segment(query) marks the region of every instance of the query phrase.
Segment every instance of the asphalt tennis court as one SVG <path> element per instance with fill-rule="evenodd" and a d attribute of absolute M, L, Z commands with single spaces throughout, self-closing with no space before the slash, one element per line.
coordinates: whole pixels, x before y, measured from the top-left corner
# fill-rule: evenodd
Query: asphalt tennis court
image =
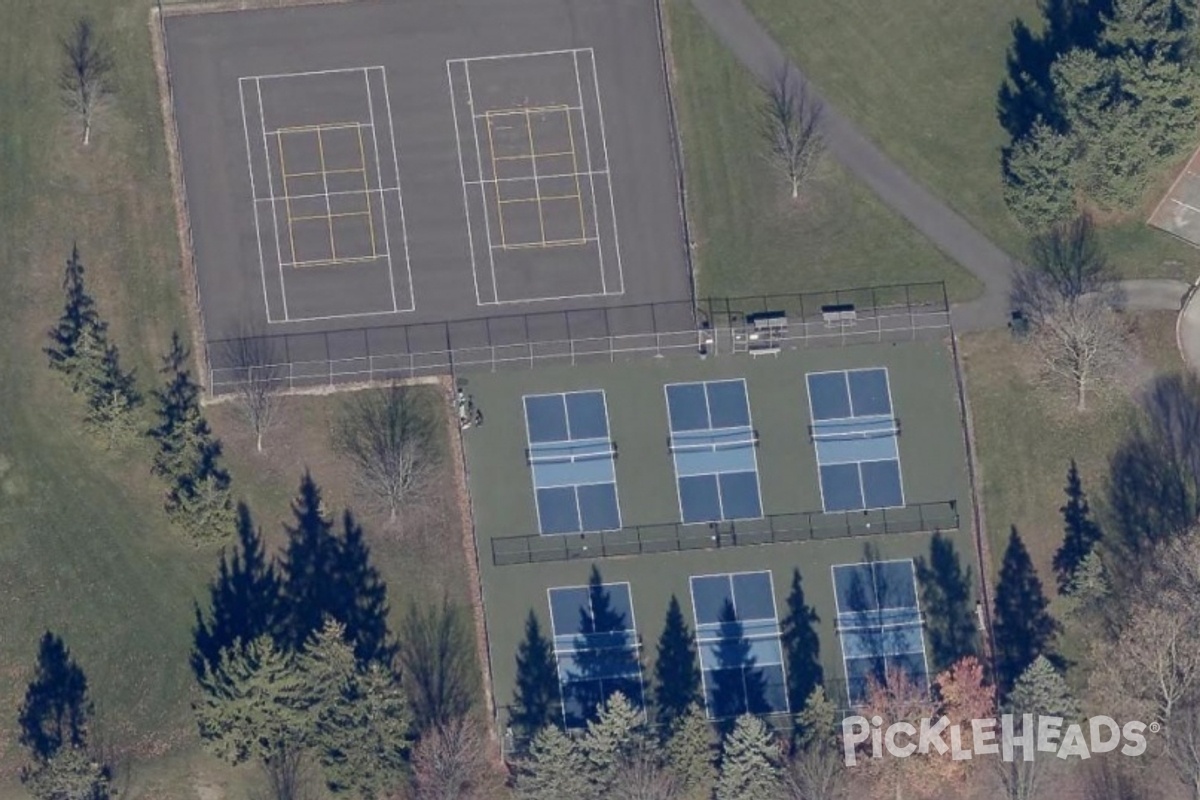
<path fill-rule="evenodd" d="M 917 684 L 929 679 L 920 607 L 913 581 L 913 558 L 928 557 L 932 529 L 943 528 L 959 550 L 965 568 L 972 565 L 967 478 L 951 358 L 940 341 L 785 351 L 770 358 L 681 359 L 471 375 L 464 387 L 485 415 L 485 425 L 465 432 L 471 495 L 479 549 L 496 696 L 502 705 L 511 698 L 516 648 L 531 609 L 556 640 L 567 724 L 582 724 L 588 704 L 610 687 L 642 691 L 669 599 L 674 594 L 696 639 L 710 717 L 723 718 L 749 710 L 769 714 L 790 711 L 781 639 L 794 573 L 800 574 L 808 601 L 820 616 L 821 663 L 846 703 L 861 701 L 869 678 L 901 669 Z M 892 461 L 902 494 L 898 507 L 890 478 L 878 479 L 863 465 Z M 772 538 L 781 526 L 808 525 L 809 536 Z M 855 469 L 831 480 L 827 468 L 847 465 Z M 558 603 L 559 590 L 569 590 L 571 612 Z"/>
<path fill-rule="evenodd" d="M 168 16 L 165 26 L 204 322 L 210 341 L 265 334 L 340 331 L 590 307 L 687 300 L 690 293 L 654 5 L 630 0 L 599 5 L 585 0 L 503 0 L 467 5 L 411 0 Z"/>
<path fill-rule="evenodd" d="M 1196 246 L 1200 246 L 1200 150 L 1196 150 L 1170 188 L 1157 205 L 1148 220 L 1148 224 L 1172 234 Z"/>

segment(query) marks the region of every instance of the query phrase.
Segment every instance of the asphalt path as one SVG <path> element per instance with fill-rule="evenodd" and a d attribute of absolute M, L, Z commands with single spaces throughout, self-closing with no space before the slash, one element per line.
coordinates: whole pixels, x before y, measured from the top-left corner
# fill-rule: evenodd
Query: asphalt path
<path fill-rule="evenodd" d="M 772 85 L 783 72 L 823 105 L 821 127 L 829 154 L 866 185 L 889 207 L 927 237 L 938 249 L 977 277 L 985 287 L 980 298 L 952 306 L 952 322 L 958 331 L 983 330 L 1005 326 L 1010 319 L 1012 276 L 1019 263 L 882 152 L 853 122 L 829 104 L 739 0 L 692 0 L 693 5 L 726 47 L 764 85 Z M 1133 310 L 1169 310 L 1178 312 L 1177 337 L 1181 355 L 1195 369 L 1200 369 L 1200 304 L 1192 302 L 1193 288 L 1182 281 L 1166 280 L 1123 280 L 1124 307 Z"/>

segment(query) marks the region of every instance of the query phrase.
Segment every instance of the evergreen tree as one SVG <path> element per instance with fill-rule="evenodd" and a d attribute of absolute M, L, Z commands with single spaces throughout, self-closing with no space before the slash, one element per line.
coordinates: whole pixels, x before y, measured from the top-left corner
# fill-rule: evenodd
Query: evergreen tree
<path fill-rule="evenodd" d="M 844 767 L 841 741 L 839 737 L 837 709 L 825 694 L 823 687 L 817 686 L 812 690 L 796 720 L 797 735 L 787 770 L 787 781 L 790 791 L 789 797 L 804 798 L 828 798 L 841 797 L 847 777 Z"/>
<path fill-rule="evenodd" d="M 1048 602 L 1027 551 L 1014 525 L 1006 550 L 995 595 L 994 638 L 997 684 L 1003 696 L 1011 689 L 1015 680 L 1038 656 L 1049 652 L 1058 629 L 1057 622 L 1049 615 Z"/>
<path fill-rule="evenodd" d="M 303 697 L 304 683 L 290 656 L 277 648 L 269 638 L 264 636 L 253 641 L 243 650 L 231 650 L 223 653 L 218 668 L 198 681 L 204 697 L 193 706 L 201 738 L 212 754 L 234 765 L 253 760 L 268 764 L 283 757 L 290 749 L 306 745 L 309 738 L 309 723 L 298 707 L 299 698 Z"/>
<path fill-rule="evenodd" d="M 1065 593 L 1071 583 L 1076 572 L 1101 538 L 1101 531 L 1097 523 L 1092 519 L 1085 491 L 1082 486 L 1075 460 L 1071 459 L 1065 489 L 1067 501 L 1060 509 L 1064 523 L 1064 539 L 1053 560 L 1053 566 L 1056 572 L 1059 593 Z"/>
<path fill-rule="evenodd" d="M 412 745 L 412 719 L 407 699 L 395 675 L 379 663 L 371 663 L 356 674 L 342 703 L 332 712 L 322 716 L 313 738 L 328 787 L 335 792 L 352 791 L 363 797 L 376 797 L 395 790 L 404 780 L 407 770 L 408 754 Z"/>
<path fill-rule="evenodd" d="M 674 721 L 666 745 L 666 762 L 684 795 L 690 797 L 710 797 L 717 778 L 717 742 L 712 725 L 699 705 L 692 703 L 684 714 Z"/>
<path fill-rule="evenodd" d="M 134 373 L 123 370 L 120 364 L 119 352 L 115 345 L 109 344 L 105 350 L 97 366 L 94 377 L 88 380 L 85 422 L 110 447 L 132 441 L 139 432 L 139 424 L 134 413 L 143 400 L 137 389 Z"/>
<path fill-rule="evenodd" d="M 837 737 L 837 708 L 826 695 L 823 686 L 815 686 L 806 699 L 800 712 L 797 716 L 796 725 L 799 731 L 798 745 L 805 747 L 818 744 L 836 745 Z"/>
<path fill-rule="evenodd" d="M 591 785 L 588 779 L 588 765 L 580 747 L 557 727 L 549 726 L 544 728 L 533 738 L 527 758 L 518 763 L 516 771 L 516 795 L 523 800 L 591 800 Z"/>
<path fill-rule="evenodd" d="M 778 745 L 762 720 L 749 714 L 738 718 L 733 729 L 725 736 L 720 771 L 714 794 L 716 800 L 777 800 L 782 793 L 782 778 L 779 765 L 780 756 Z"/>
<path fill-rule="evenodd" d="M 344 625 L 328 618 L 321 629 L 313 635 L 297 658 L 296 668 L 302 680 L 290 705 L 303 714 L 310 729 L 308 739 L 316 753 L 328 787 L 335 792 L 354 792 L 363 797 L 375 797 L 396 787 L 404 776 L 411 743 L 412 717 L 407 699 L 395 675 L 378 663 L 359 668 Z"/>
<path fill-rule="evenodd" d="M 654 673 L 656 721 L 665 730 L 693 704 L 699 700 L 701 692 L 701 679 L 692 634 L 684 618 L 677 598 L 672 594 L 667 612 L 663 631 L 658 642 Z"/>
<path fill-rule="evenodd" d="M 1052 716 L 1059 716 L 1068 722 L 1078 722 L 1082 717 L 1081 708 L 1061 674 L 1045 656 L 1038 656 L 1028 668 L 1017 678 L 1006 702 L 1007 709 L 1010 713 Z"/>
<path fill-rule="evenodd" d="M 199 401 L 199 387 L 193 382 L 187 363 L 189 355 L 177 333 L 173 335 L 170 352 L 164 357 L 161 373 L 166 377 L 165 386 L 156 392 L 158 424 L 149 431 L 160 447 L 154 458 L 154 471 L 169 483 L 164 503 L 169 516 L 193 538 L 199 541 L 224 538 L 234 530 L 236 515 L 230 491 L 230 476 L 220 463 L 221 447 L 201 412 Z"/>
<path fill-rule="evenodd" d="M 390 663 L 396 651 L 387 626 L 388 606 L 386 586 L 372 563 L 362 530 L 347 511 L 343 516 L 341 536 L 336 533 L 333 522 L 324 512 L 320 489 L 306 472 L 293 505 L 294 524 L 284 527 L 288 540 L 280 566 L 282 603 L 281 636 L 289 649 L 300 650 L 310 636 L 323 626 L 328 616 L 342 623 L 360 664 L 375 661 Z"/>
<path fill-rule="evenodd" d="M 85 746 L 88 725 L 93 709 L 89 695 L 86 675 L 75 661 L 61 638 L 47 630 L 40 640 L 34 677 L 28 685 L 19 713 L 20 741 L 37 761 L 47 761 L 65 747 L 81 748 Z"/>
<path fill-rule="evenodd" d="M 646 744 L 643 713 L 619 691 L 609 696 L 604 706 L 598 710 L 597 716 L 589 722 L 582 744 L 582 750 L 588 766 L 588 775 L 597 796 L 602 797 L 612 788 L 621 765 Z"/>
<path fill-rule="evenodd" d="M 926 634 L 929 644 L 930 667 L 933 674 L 940 672 L 963 657 L 975 654 L 977 646 L 977 631 L 972 598 L 972 578 L 970 566 L 964 569 L 950 539 L 938 533 L 931 539 L 929 560 L 918 558 L 915 567 L 921 594 L 921 603 L 926 619 Z"/>
<path fill-rule="evenodd" d="M 545 727 L 561 719 L 561 701 L 559 677 L 551 643 L 542 633 L 539 621 L 531 609 L 525 623 L 525 636 L 518 649 L 516 657 L 516 684 L 510 721 L 511 726 L 521 735 L 532 736 Z"/>
<path fill-rule="evenodd" d="M 1096 607 L 1111 593 L 1111 587 L 1101 554 L 1097 549 L 1093 549 L 1083 560 L 1073 574 L 1070 584 L 1066 587 L 1065 592 L 1077 607 Z"/>
<path fill-rule="evenodd" d="M 794 569 L 790 593 L 787 599 L 787 614 L 783 620 L 781 633 L 787 676 L 787 692 L 790 708 L 795 709 L 799 708 L 815 687 L 823 683 L 824 675 L 820 660 L 820 643 L 816 627 L 821 621 L 815 610 L 807 604 L 803 589 L 802 578 L 798 569 Z"/>
<path fill-rule="evenodd" d="M 266 556 L 260 530 L 255 528 L 249 509 L 242 503 L 238 507 L 237 546 L 230 558 L 222 553 L 217 576 L 209 585 L 209 608 L 204 612 L 197 604 L 195 612 L 194 646 L 191 662 L 195 675 L 199 677 L 218 667 L 222 650 L 241 647 L 263 635 L 277 639 L 280 613 L 280 582 L 274 565 Z"/>
<path fill-rule="evenodd" d="M 200 387 L 193 381 L 188 365 L 189 354 L 178 334 L 174 332 L 169 352 L 164 357 L 160 373 L 165 379 L 165 385 L 153 394 L 157 404 L 158 424 L 148 432 L 156 441 L 159 448 L 154 458 L 153 466 L 155 473 L 169 480 L 192 473 L 199 453 L 203 452 L 213 434 L 200 410 Z"/>
<path fill-rule="evenodd" d="M 85 748 L 73 746 L 63 748 L 47 761 L 40 762 L 22 771 L 21 778 L 24 787 L 35 800 L 107 800 L 110 796 L 111 779 L 107 767 L 89 754 Z"/>
<path fill-rule="evenodd" d="M 72 253 L 66 264 L 62 286 L 66 296 L 63 312 L 55 327 L 49 333 L 50 343 L 45 350 L 51 367 L 63 372 L 69 377 L 73 389 L 77 391 L 79 386 L 77 376 L 82 358 L 78 347 L 86 335 L 94 341 L 104 339 L 106 325 L 99 318 L 93 298 L 86 292 L 84 275 L 85 270 L 77 245 L 73 245 Z"/>
<path fill-rule="evenodd" d="M 1010 212 L 1022 226 L 1031 231 L 1041 231 L 1073 215 L 1075 206 L 1075 180 L 1073 170 L 1075 158 L 1075 146 L 1071 138 L 1055 131 L 1043 122 L 1037 121 L 1028 136 L 1014 144 L 1005 161 L 1003 195 Z"/>

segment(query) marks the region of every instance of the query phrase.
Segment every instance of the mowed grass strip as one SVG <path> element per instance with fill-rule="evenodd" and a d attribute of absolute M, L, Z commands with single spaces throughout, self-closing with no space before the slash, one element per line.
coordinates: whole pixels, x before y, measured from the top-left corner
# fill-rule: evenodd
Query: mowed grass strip
<path fill-rule="evenodd" d="M 194 684 L 188 662 L 195 601 L 205 602 L 218 557 L 217 548 L 196 549 L 169 527 L 161 508 L 161 483 L 150 475 L 150 442 L 110 454 L 91 442 L 80 426 L 82 403 L 44 363 L 45 333 L 62 310 L 61 275 L 73 241 L 79 243 L 92 292 L 127 365 L 135 367 L 146 392 L 158 383 L 157 366 L 173 330 L 186 331 L 177 239 L 149 37 L 147 0 L 71 0 L 54 4 L 8 3 L 0 14 L 0 306 L 0 571 L 0 797 L 26 797 L 15 778 L 23 753 L 17 742 L 17 712 L 43 630 L 60 633 L 87 674 L 98 712 L 97 730 L 134 766 L 124 796 L 163 799 L 246 795 L 259 781 L 253 768 L 230 770 L 200 751 L 190 707 Z M 334 512 L 356 503 L 344 465 L 328 453 L 329 422 L 340 397 L 289 399 L 261 457 L 229 405 L 206 410 L 224 441 L 237 495 L 248 499 L 270 545 L 276 546 L 303 468 L 309 466 Z M 409 599 L 438 600 L 444 588 L 461 600 L 466 584 L 460 521 L 449 507 L 454 487 L 442 481 L 434 508 L 420 519 L 429 529 L 401 537 L 385 533 L 377 514 L 359 514 L 397 614 Z M 60 104 L 56 86 L 61 38 L 86 14 L 115 51 L 117 93 L 97 121 L 90 148 L 83 149 Z"/>
<path fill-rule="evenodd" d="M 1037 366 L 1028 346 L 1013 340 L 1006 331 L 962 336 L 962 352 L 971 404 L 993 567 L 998 571 L 1011 526 L 1017 526 L 1049 591 L 1054 584 L 1051 562 L 1063 536 L 1061 509 L 1070 459 L 1075 459 L 1094 514 L 1103 523 L 1104 493 L 1108 475 L 1108 459 L 1123 439 L 1135 411 L 1133 396 L 1152 376 L 1178 370 L 1182 366 L 1174 338 L 1175 313 L 1145 312 L 1133 315 L 1138 349 L 1137 373 L 1142 382 L 1115 396 L 1092 399 L 1090 410 L 1076 413 L 1071 403 L 1040 383 Z"/>
<path fill-rule="evenodd" d="M 852 118 L 891 157 L 1012 254 L 1022 256 L 1027 238 L 1009 215 L 1002 198 L 1001 151 L 1010 142 L 997 117 L 997 92 L 1007 73 L 1007 52 L 1013 38 L 1011 25 L 1019 18 L 1036 31 L 1043 25 L 1036 0 L 964 0 L 951 4 L 934 0 L 881 3 L 876 0 L 747 0 L 747 5 L 832 104 Z M 1146 198 L 1147 207 L 1121 219 L 1107 219 L 1101 234 L 1116 266 L 1128 277 L 1194 277 L 1200 270 L 1200 251 L 1143 224 L 1150 209 L 1170 183 L 1166 177 Z"/>
<path fill-rule="evenodd" d="M 686 0 L 672 0 L 667 4 L 669 31 L 686 172 L 688 200 L 700 295 L 718 296 L 790 291 L 812 291 L 914 281 L 945 280 L 953 300 L 974 297 L 981 289 L 974 277 L 953 263 L 827 156 L 819 174 L 800 201 L 792 201 L 785 180 L 767 161 L 759 127 L 759 110 L 763 95 L 747 71 L 736 62 Z"/>
<path fill-rule="evenodd" d="M 0 769 L 9 777 L 20 753 L 16 743 L 16 711 L 43 630 L 60 632 L 88 674 L 106 738 L 124 750 L 148 753 L 179 745 L 190 736 L 188 651 L 193 602 L 213 566 L 213 552 L 198 552 L 166 528 L 157 481 L 149 478 L 149 448 L 144 444 L 119 453 L 104 453 L 80 431 L 81 404 L 44 364 L 45 332 L 61 311 L 61 267 L 76 240 L 87 264 L 89 285 L 128 365 L 136 367 L 147 389 L 170 330 L 182 324 L 175 231 L 147 27 L 148 3 L 128 0 L 93 0 L 50 4 L 6 3 L 0 32 L 0 226 L 0 408 L 0 622 Z M 117 94 L 97 121 L 91 147 L 84 149 L 61 107 L 56 85 L 61 53 L 58 41 L 82 14 L 92 18 L 115 53 Z"/>

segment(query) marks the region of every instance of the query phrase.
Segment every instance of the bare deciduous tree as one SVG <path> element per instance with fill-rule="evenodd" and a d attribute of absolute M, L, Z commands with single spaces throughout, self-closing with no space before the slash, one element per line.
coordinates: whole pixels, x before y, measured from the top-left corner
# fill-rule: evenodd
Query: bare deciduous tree
<path fill-rule="evenodd" d="M 1044 316 L 1065 304 L 1071 304 L 1084 298 L 1095 296 L 1105 300 L 1112 306 L 1120 306 L 1122 296 L 1098 239 L 1090 216 L 1085 214 L 1071 220 L 1057 224 L 1037 235 L 1030 242 L 1029 265 L 1018 270 L 1014 278 L 1012 300 L 1015 307 L 1021 309 L 1036 326 Z"/>
<path fill-rule="evenodd" d="M 654 751 L 648 747 L 639 747 L 633 752 L 621 759 L 616 768 L 612 787 L 606 796 L 611 800 L 680 800 L 682 793 L 671 773 L 664 767 Z"/>
<path fill-rule="evenodd" d="M 276 419 L 281 405 L 282 394 L 286 386 L 286 368 L 279 365 L 271 339 L 261 334 L 249 332 L 227 342 L 225 360 L 237 373 L 236 395 L 246 420 L 255 436 L 257 452 L 263 452 L 263 436 Z"/>
<path fill-rule="evenodd" d="M 1089 294 L 1071 301 L 1061 299 L 1044 304 L 1034 332 L 1034 344 L 1048 376 L 1069 386 L 1078 410 L 1086 410 L 1089 395 L 1099 390 L 1119 385 L 1128 367 L 1132 353 L 1131 337 L 1128 325 L 1107 299 L 1097 294 Z"/>
<path fill-rule="evenodd" d="M 416 800 L 487 800 L 499 796 L 503 781 L 488 757 L 488 743 L 482 724 L 474 718 L 463 716 L 425 731 L 413 752 L 412 762 Z"/>
<path fill-rule="evenodd" d="M 430 392 L 420 389 L 406 389 L 394 384 L 387 388 L 362 391 L 349 396 L 334 430 L 334 447 L 354 463 L 360 489 L 364 495 L 388 510 L 390 523 L 396 524 L 402 506 L 419 500 L 426 492 L 439 471 L 443 456 L 438 427 L 440 407 Z"/>
<path fill-rule="evenodd" d="M 786 177 L 789 182 L 793 199 L 798 198 L 804 185 L 815 173 L 825 146 L 820 128 L 823 106 L 820 100 L 811 94 L 806 84 L 784 66 L 777 73 L 766 94 L 762 109 L 761 132 L 769 147 L 769 158 Z"/>
<path fill-rule="evenodd" d="M 82 141 L 86 147 L 89 143 L 94 116 L 112 90 L 110 78 L 113 67 L 112 54 L 106 43 L 96 35 L 91 20 L 84 18 L 78 20 L 71 34 L 61 42 L 65 58 L 65 62 L 60 73 L 59 82 L 67 107 L 77 118 L 82 130 Z"/>
<path fill-rule="evenodd" d="M 785 780 L 789 800 L 841 800 L 848 796 L 847 775 L 842 756 L 833 739 L 827 741 L 815 742 L 796 749 L 789 760 Z"/>
<path fill-rule="evenodd" d="M 1163 734 L 1161 741 L 1171 764 L 1194 798 L 1200 799 L 1200 642 L 1194 634 L 1200 624 L 1200 610 L 1194 600 L 1200 589 L 1200 533 L 1193 531 L 1159 545 L 1146 555 L 1147 568 L 1140 574 L 1138 584 L 1132 587 L 1128 613 L 1113 641 L 1099 640 L 1092 645 L 1097 668 L 1090 681 L 1094 696 L 1105 698 L 1106 707 L 1133 719 L 1161 722 Z"/>

